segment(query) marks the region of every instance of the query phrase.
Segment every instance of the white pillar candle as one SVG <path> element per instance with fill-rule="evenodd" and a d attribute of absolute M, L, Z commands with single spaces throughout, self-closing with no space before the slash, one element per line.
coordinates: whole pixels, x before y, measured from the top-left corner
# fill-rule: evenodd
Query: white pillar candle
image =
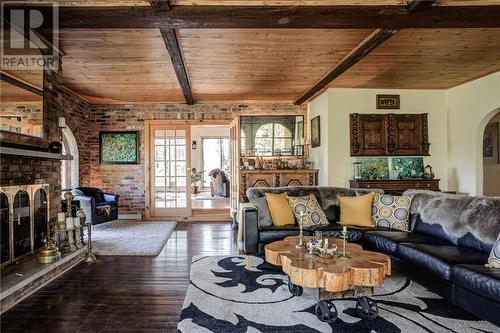
<path fill-rule="evenodd" d="M 344 233 L 347 232 L 347 226 L 343 226 L 342 230 Z"/>
<path fill-rule="evenodd" d="M 73 229 L 73 219 L 72 217 L 68 217 L 67 219 L 66 217 L 66 229 Z"/>
<path fill-rule="evenodd" d="M 58 120 L 58 127 L 61 128 L 66 128 L 66 124 L 65 119 L 64 117 L 59 117 Z"/>
<path fill-rule="evenodd" d="M 324 245 L 325 243 L 325 247 L 328 247 L 328 238 L 325 238 Z"/>
<path fill-rule="evenodd" d="M 65 222 L 66 218 L 66 213 L 62 212 L 61 212 L 59 213 L 58 214 L 58 222 Z"/>
<path fill-rule="evenodd" d="M 78 217 L 74 217 L 73 220 L 74 223 L 73 223 L 75 227 L 80 227 L 80 218 Z"/>

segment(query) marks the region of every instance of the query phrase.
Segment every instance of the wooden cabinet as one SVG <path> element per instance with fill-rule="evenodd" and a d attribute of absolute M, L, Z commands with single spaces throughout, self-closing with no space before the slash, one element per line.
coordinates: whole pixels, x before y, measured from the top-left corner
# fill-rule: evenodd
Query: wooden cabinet
<path fill-rule="evenodd" d="M 239 181 L 240 187 L 239 197 L 241 202 L 247 202 L 246 191 L 248 188 L 255 187 L 274 187 L 297 186 L 313 186 L 317 185 L 317 181 L 318 169 L 302 169 L 298 170 L 284 169 L 274 169 L 272 170 L 240 170 L 240 177 Z"/>
<path fill-rule="evenodd" d="M 440 191 L 439 186 L 439 179 L 426 180 L 422 179 L 410 179 L 406 180 L 350 180 L 350 188 L 371 189 L 381 189 L 388 193 L 396 194 L 400 194 L 409 189 L 419 189 L 424 190 Z"/>
<path fill-rule="evenodd" d="M 351 140 L 351 156 L 402 156 L 429 155 L 428 129 L 427 114 L 350 114 Z"/>

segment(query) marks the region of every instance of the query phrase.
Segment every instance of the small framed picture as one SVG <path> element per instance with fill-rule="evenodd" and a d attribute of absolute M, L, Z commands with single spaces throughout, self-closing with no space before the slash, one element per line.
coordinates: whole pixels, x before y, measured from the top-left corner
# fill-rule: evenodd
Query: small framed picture
<path fill-rule="evenodd" d="M 494 122 L 496 123 L 491 123 L 487 124 L 484 132 L 483 141 L 483 164 L 499 164 L 499 122 Z"/>
<path fill-rule="evenodd" d="M 400 109 L 400 95 L 376 95 L 376 108 L 379 109 Z"/>
<path fill-rule="evenodd" d="M 311 146 L 312 148 L 319 147 L 321 143 L 320 128 L 320 116 L 316 116 L 315 118 L 311 119 Z"/>
<path fill-rule="evenodd" d="M 119 131 L 115 132 L 99 132 L 99 137 L 100 164 L 139 164 L 139 139 L 137 131 Z"/>

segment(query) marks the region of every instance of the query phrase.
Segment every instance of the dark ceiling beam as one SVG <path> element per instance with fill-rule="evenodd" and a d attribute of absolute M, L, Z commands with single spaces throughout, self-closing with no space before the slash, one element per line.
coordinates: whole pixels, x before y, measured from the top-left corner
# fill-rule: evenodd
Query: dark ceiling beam
<path fill-rule="evenodd" d="M 377 29 L 347 55 L 323 78 L 307 91 L 294 101 L 294 104 L 300 105 L 306 102 L 324 90 L 334 80 L 344 73 L 350 68 L 357 63 L 377 47 L 395 34 L 399 30 L 391 29 Z"/>
<path fill-rule="evenodd" d="M 408 1 L 407 7 L 409 12 L 414 13 L 427 10 L 431 8 L 437 1 L 438 0 L 411 0 L 413 1 Z"/>
<path fill-rule="evenodd" d="M 171 59 L 172 64 L 185 98 L 187 104 L 190 105 L 194 104 L 194 101 L 188 77 L 186 68 L 183 60 L 182 55 L 180 48 L 179 43 L 175 29 L 161 28 L 160 31 Z"/>
<path fill-rule="evenodd" d="M 40 96 L 43 96 L 43 89 L 34 85 L 15 76 L 2 70 L 0 70 L 0 80 L 1 80 L 8 83 L 33 93 Z"/>
<path fill-rule="evenodd" d="M 150 3 L 152 8 L 156 11 L 167 11 L 171 9 L 171 7 L 170 0 L 151 0 Z"/>
<path fill-rule="evenodd" d="M 232 6 L 174 6 L 168 11 L 156 11 L 149 6 L 137 7 L 59 7 L 60 28 L 86 28 L 97 29 L 120 28 L 291 28 L 352 29 L 379 29 L 428 28 L 487 28 L 500 27 L 500 6 L 496 5 L 474 6 L 435 6 L 429 11 L 410 12 L 406 6 L 392 6 L 370 5 L 362 6 L 351 5 L 347 6 Z"/>

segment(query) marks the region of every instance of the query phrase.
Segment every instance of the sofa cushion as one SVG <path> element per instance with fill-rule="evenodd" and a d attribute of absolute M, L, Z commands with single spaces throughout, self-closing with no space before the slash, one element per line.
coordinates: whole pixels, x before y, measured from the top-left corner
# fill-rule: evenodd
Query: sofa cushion
<path fill-rule="evenodd" d="M 350 226 L 365 226 L 369 227 L 373 226 L 373 223 L 371 217 L 373 197 L 376 194 L 372 192 L 361 196 L 353 197 L 340 197 L 340 207 L 341 215 L 340 224 Z"/>
<path fill-rule="evenodd" d="M 488 255 L 482 252 L 466 248 L 454 246 L 413 243 L 400 243 L 396 250 L 396 256 L 409 263 L 419 266 L 428 270 L 443 279 L 450 280 L 451 267 L 458 264 L 472 264 L 483 265 L 486 263 Z"/>
<path fill-rule="evenodd" d="M 399 243 L 419 243 L 439 245 L 453 245 L 444 240 L 422 234 L 418 234 L 394 230 L 368 230 L 363 235 L 363 240 L 370 248 L 394 255 L 396 252 L 397 247 Z"/>
<path fill-rule="evenodd" d="M 372 206 L 372 221 L 375 226 L 384 227 L 404 231 L 409 231 L 409 214 L 412 197 L 410 196 L 395 196 L 387 194 L 381 194 L 375 193 Z"/>
<path fill-rule="evenodd" d="M 113 201 L 103 201 L 95 204 L 97 208 L 98 207 L 107 206 L 111 206 L 112 208 L 117 204 Z"/>
<path fill-rule="evenodd" d="M 267 204 L 267 201 L 265 197 L 260 197 L 258 198 L 254 198 L 250 199 L 250 203 L 257 209 L 258 215 L 258 221 L 259 227 L 264 227 L 273 225 L 272 221 Z"/>
<path fill-rule="evenodd" d="M 456 284 L 468 289 L 478 294 L 495 300 L 500 304 L 500 270 L 492 268 L 485 267 L 482 265 L 457 265 L 451 268 L 451 281 Z"/>
<path fill-rule="evenodd" d="M 488 253 L 492 250 L 493 246 L 493 244 L 489 244 L 479 241 L 472 233 L 468 232 L 468 233 L 461 237 L 457 239 L 457 245 L 463 247 L 474 249 L 483 252 Z"/>
<path fill-rule="evenodd" d="M 262 243 L 268 243 L 283 239 L 288 236 L 299 236 L 299 227 L 296 225 L 283 225 L 281 226 L 273 226 L 260 228 L 259 233 L 259 241 Z M 306 236 L 312 235 L 312 232 L 310 230 L 304 229 L 302 233 Z"/>
<path fill-rule="evenodd" d="M 498 238 L 491 250 L 491 251 L 488 258 L 488 265 L 492 268 L 496 268 L 499 272 L 500 270 L 500 233 L 498 237 Z"/>
<path fill-rule="evenodd" d="M 265 193 L 265 195 L 269 211 L 274 225 L 279 226 L 291 224 L 295 224 L 295 217 L 288 203 L 287 197 L 286 193 L 275 194 L 273 193 Z"/>
<path fill-rule="evenodd" d="M 458 239 L 446 233 L 443 228 L 440 224 L 433 224 L 425 223 L 421 218 L 420 214 L 410 214 L 410 229 L 414 233 L 422 234 L 445 240 L 455 245 L 459 244 L 458 243 Z"/>
<path fill-rule="evenodd" d="M 334 223 L 327 225 L 315 226 L 307 229 L 313 234 L 317 231 L 321 231 L 323 237 L 329 237 L 342 238 L 342 226 Z M 362 240 L 363 230 L 359 228 L 349 227 L 347 233 L 347 241 L 352 242 L 361 242 Z"/>
<path fill-rule="evenodd" d="M 318 225 L 325 225 L 329 224 L 329 223 L 315 196 L 313 194 L 309 194 L 309 196 L 297 197 L 287 196 L 288 202 L 294 214 L 295 218 L 298 223 L 302 223 L 303 227 L 310 227 Z"/>
<path fill-rule="evenodd" d="M 96 204 L 101 202 L 106 201 L 104 197 L 104 195 L 103 191 L 97 188 L 89 187 L 78 187 L 77 189 L 81 191 L 85 194 L 85 196 L 93 197 L 95 200 Z"/>

